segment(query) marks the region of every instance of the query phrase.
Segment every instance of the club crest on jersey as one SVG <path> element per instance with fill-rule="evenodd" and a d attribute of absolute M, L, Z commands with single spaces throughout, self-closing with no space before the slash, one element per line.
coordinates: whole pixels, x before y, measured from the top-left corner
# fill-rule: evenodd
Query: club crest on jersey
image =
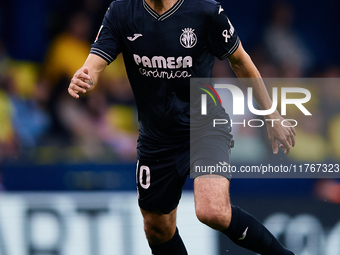
<path fill-rule="evenodd" d="M 197 37 L 195 33 L 194 34 L 194 29 L 190 28 L 186 28 L 181 30 L 183 31 L 183 32 L 180 37 L 180 41 L 181 45 L 185 48 L 192 48 L 196 45 L 197 41 Z"/>

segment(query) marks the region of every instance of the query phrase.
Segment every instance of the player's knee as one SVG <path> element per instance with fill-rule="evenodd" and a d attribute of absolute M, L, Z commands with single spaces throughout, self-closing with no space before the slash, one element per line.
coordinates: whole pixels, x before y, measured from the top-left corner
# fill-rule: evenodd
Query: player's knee
<path fill-rule="evenodd" d="M 156 222 L 155 222 L 151 219 L 144 219 L 144 229 L 146 237 L 149 243 L 155 245 L 163 243 L 171 239 L 174 233 L 174 229 L 176 229 L 176 225 L 174 228 L 171 224 L 165 224 L 167 223 L 160 224 Z"/>
<path fill-rule="evenodd" d="M 196 205 L 196 215 L 198 219 L 198 220 L 212 228 L 218 230 L 223 230 L 227 228 L 229 226 L 231 218 L 231 208 L 230 206 L 224 207 L 222 207 L 217 204 L 210 204 L 206 205 Z"/>

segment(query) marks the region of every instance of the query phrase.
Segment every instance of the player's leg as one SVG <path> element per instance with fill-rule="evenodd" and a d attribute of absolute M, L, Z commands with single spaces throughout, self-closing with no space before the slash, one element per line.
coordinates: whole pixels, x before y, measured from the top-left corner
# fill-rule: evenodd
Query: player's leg
<path fill-rule="evenodd" d="M 205 175 L 195 178 L 194 183 L 194 189 L 195 207 L 197 218 L 203 223 L 216 230 L 222 231 L 229 227 L 231 216 L 231 208 L 229 196 L 229 182 L 225 177 L 219 176 L 214 177 Z"/>
<path fill-rule="evenodd" d="M 140 160 L 137 164 L 137 173 L 138 201 L 144 220 L 144 228 L 147 239 L 153 255 L 187 255 L 187 252 L 182 240 L 176 227 L 176 216 L 177 206 L 181 196 L 182 188 L 186 178 L 185 176 L 180 176 L 177 171 L 176 167 L 177 167 L 175 160 L 169 159 L 159 159 L 157 160 Z"/>
<path fill-rule="evenodd" d="M 164 214 L 159 211 L 150 212 L 142 209 L 141 210 L 144 220 L 144 230 L 150 247 L 153 255 L 171 255 L 175 254 L 182 255 L 187 255 L 186 249 L 177 229 L 176 224 L 176 214 L 177 208 L 168 214 Z"/>
<path fill-rule="evenodd" d="M 205 224 L 215 229 L 220 231 L 226 235 L 235 243 L 240 246 L 264 255 L 294 255 L 294 253 L 284 248 L 272 234 L 256 219 L 251 215 L 238 207 L 230 204 L 229 193 L 229 180 L 222 177 L 214 178 L 210 176 L 206 177 L 203 176 L 195 178 L 194 183 L 195 208 L 198 219 Z"/>

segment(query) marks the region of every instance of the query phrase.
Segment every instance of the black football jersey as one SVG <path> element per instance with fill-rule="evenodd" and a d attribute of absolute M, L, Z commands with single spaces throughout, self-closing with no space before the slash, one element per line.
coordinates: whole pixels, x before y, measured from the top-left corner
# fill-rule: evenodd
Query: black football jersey
<path fill-rule="evenodd" d="M 236 32 L 220 3 L 212 0 L 178 0 L 174 6 L 162 15 L 157 14 L 144 0 L 116 0 L 110 4 L 95 42 L 92 45 L 90 53 L 98 55 L 110 63 L 115 59 L 118 54 L 122 52 L 128 76 L 136 101 L 140 126 L 140 133 L 138 147 L 138 155 L 144 157 L 182 147 L 184 143 L 189 143 L 190 116 L 190 78 L 210 77 L 215 57 L 222 60 L 233 54 L 238 47 L 240 42 Z"/>

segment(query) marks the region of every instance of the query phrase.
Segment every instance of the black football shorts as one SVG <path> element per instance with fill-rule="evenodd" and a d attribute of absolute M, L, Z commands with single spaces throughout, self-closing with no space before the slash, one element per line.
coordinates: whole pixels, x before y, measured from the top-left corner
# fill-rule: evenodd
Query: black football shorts
<path fill-rule="evenodd" d="M 180 200 L 183 186 L 189 173 L 189 160 L 182 162 L 183 165 L 179 167 L 179 161 L 174 158 L 167 159 L 149 160 L 145 160 L 139 159 L 137 163 L 136 176 L 137 181 L 138 199 L 139 207 L 147 211 L 159 211 L 166 215 L 176 208 Z M 188 170 L 180 173 L 179 169 L 183 169 L 185 168 Z"/>
<path fill-rule="evenodd" d="M 190 157 L 190 177 L 194 179 L 199 176 L 213 177 L 216 175 L 222 176 L 231 181 L 231 173 L 230 158 L 231 150 L 234 146 L 234 141 L 231 134 L 224 134 L 223 136 L 219 135 L 215 135 L 207 136 L 200 138 L 196 138 L 191 140 L 190 149 L 191 156 Z"/>
<path fill-rule="evenodd" d="M 232 175 L 227 171 L 223 171 L 230 163 L 230 150 L 233 146 L 233 141 L 231 135 L 220 137 L 216 137 L 212 136 L 197 140 L 193 145 L 184 147 L 174 153 L 173 156 L 151 160 L 150 159 L 144 160 L 140 158 L 137 163 L 136 175 L 138 194 L 138 201 L 140 208 L 149 211 L 158 211 L 167 214 L 177 207 L 181 197 L 183 186 L 189 173 L 192 179 L 202 175 L 207 176 L 221 175 L 230 180 Z M 213 172 L 211 167 L 216 167 Z M 205 170 L 210 168 L 210 171 Z"/>

